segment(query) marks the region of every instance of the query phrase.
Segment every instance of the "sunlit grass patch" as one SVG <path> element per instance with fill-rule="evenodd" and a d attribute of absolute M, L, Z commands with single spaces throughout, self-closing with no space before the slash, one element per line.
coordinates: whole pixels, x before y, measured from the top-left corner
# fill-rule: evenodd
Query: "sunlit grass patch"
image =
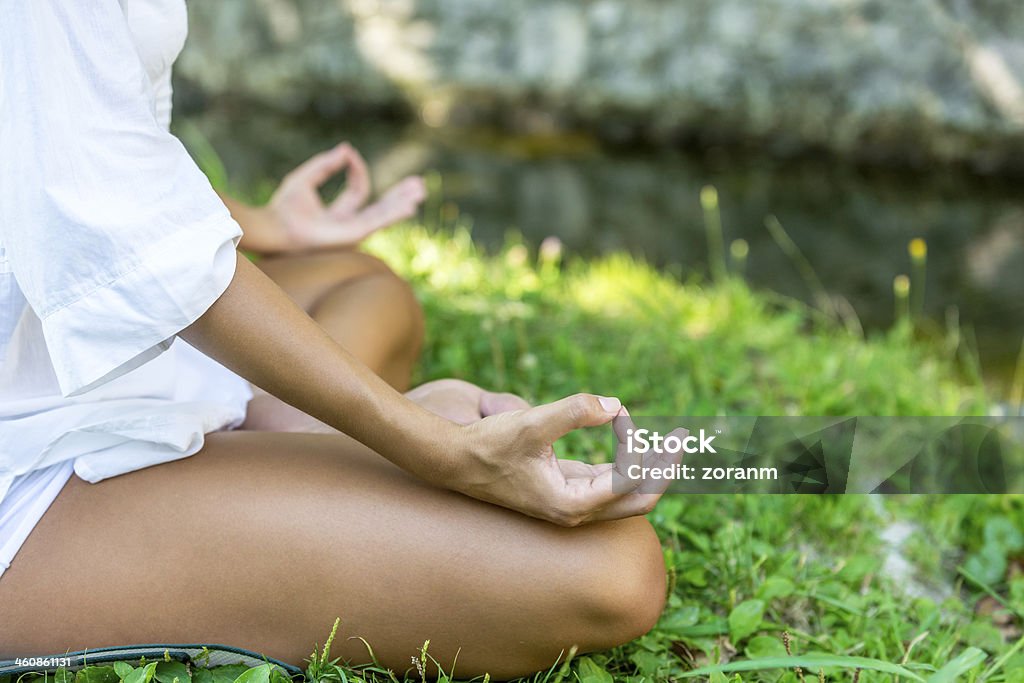
<path fill-rule="evenodd" d="M 940 339 L 917 339 L 906 324 L 866 338 L 803 304 L 755 292 L 740 278 L 729 277 L 712 284 L 693 280 L 683 282 L 623 253 L 590 260 L 546 261 L 513 238 L 499 253 L 487 254 L 474 245 L 468 231 L 436 232 L 415 225 L 378 233 L 369 247 L 414 284 L 427 311 L 428 339 L 420 377 L 458 376 L 541 401 L 582 390 L 618 395 L 634 411 L 663 415 L 755 414 L 768 415 L 948 415 L 984 413 L 987 407 L 983 387 L 962 377 L 955 359 Z"/>

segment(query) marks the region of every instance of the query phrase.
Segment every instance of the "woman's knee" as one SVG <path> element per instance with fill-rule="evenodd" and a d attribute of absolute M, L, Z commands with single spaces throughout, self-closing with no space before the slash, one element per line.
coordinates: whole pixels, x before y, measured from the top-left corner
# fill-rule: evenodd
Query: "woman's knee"
<path fill-rule="evenodd" d="M 411 286 L 407 282 L 385 266 L 386 270 L 364 276 L 382 302 L 386 306 L 396 342 L 400 352 L 418 355 L 425 333 L 425 326 L 422 308 Z"/>
<path fill-rule="evenodd" d="M 584 650 L 598 650 L 619 645 L 644 635 L 656 624 L 663 610 L 666 598 L 666 573 L 661 545 L 654 530 L 645 518 L 638 517 L 604 524 L 601 536 L 592 543 L 588 566 L 576 596 L 581 602 L 578 612 L 584 616 L 578 643 Z"/>
<path fill-rule="evenodd" d="M 356 277 L 379 274 L 388 274 L 395 275 L 392 269 L 381 259 L 373 255 L 360 251 L 345 251 L 336 253 L 336 258 L 344 262 L 344 270 Z"/>
<path fill-rule="evenodd" d="M 311 308 L 310 313 L 316 319 L 337 317 L 338 305 L 345 316 L 355 301 L 371 308 L 378 319 L 377 328 L 387 331 L 394 347 L 400 355 L 407 351 L 417 354 L 424 338 L 424 316 L 420 305 L 411 286 L 379 258 L 362 252 L 348 251 L 335 254 L 338 277 L 332 288 L 318 299 Z"/>

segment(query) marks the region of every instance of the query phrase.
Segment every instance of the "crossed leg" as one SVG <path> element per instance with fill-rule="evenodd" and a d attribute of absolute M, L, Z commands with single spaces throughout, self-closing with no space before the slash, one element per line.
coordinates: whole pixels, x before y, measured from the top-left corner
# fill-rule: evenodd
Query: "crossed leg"
<path fill-rule="evenodd" d="M 354 661 L 367 661 L 367 652 L 355 635 L 367 639 L 380 662 L 402 672 L 427 638 L 430 652 L 447 668 L 458 658 L 458 674 L 509 677 L 548 667 L 573 644 L 585 651 L 609 647 L 639 636 L 654 624 L 664 603 L 665 577 L 660 545 L 650 525 L 642 517 L 564 529 L 419 482 L 344 435 L 236 432 L 210 434 L 203 451 L 192 457 L 91 484 L 72 478 L 0 580 L 0 656 L 25 656 L 140 642 L 213 642 L 246 647 L 299 665 L 338 616 L 343 620 L 336 653 Z"/>

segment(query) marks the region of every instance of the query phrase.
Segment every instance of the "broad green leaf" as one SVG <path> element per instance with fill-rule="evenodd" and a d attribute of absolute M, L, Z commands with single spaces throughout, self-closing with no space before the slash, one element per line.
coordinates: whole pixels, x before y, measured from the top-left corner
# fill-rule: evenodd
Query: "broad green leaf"
<path fill-rule="evenodd" d="M 663 657 L 651 652 L 641 650 L 632 654 L 629 658 L 637 668 L 640 673 L 649 676 L 654 676 L 666 661 Z"/>
<path fill-rule="evenodd" d="M 751 638 L 748 642 L 745 648 L 745 654 L 751 659 L 755 659 L 786 656 L 785 647 L 778 637 L 763 635 L 759 635 Z"/>
<path fill-rule="evenodd" d="M 706 573 L 704 567 L 694 567 L 687 570 L 680 575 L 680 579 L 696 587 L 705 587 L 707 584 Z"/>
<path fill-rule="evenodd" d="M 114 662 L 113 668 L 119 678 L 123 680 L 134 671 L 134 667 L 125 662 Z"/>
<path fill-rule="evenodd" d="M 984 545 L 993 545 L 1007 552 L 1014 552 L 1024 549 L 1024 535 L 1011 520 L 1002 516 L 991 518 L 986 522 L 984 530 Z"/>
<path fill-rule="evenodd" d="M 734 644 L 742 640 L 756 631 L 760 625 L 765 611 L 765 602 L 758 599 L 751 599 L 740 603 L 733 609 L 728 618 L 729 629 L 731 638 Z"/>
<path fill-rule="evenodd" d="M 773 657 L 757 660 L 734 661 L 727 664 L 707 666 L 679 674 L 679 678 L 694 678 L 700 676 L 707 676 L 716 671 L 726 673 L 745 671 L 764 671 L 781 668 L 790 669 L 798 666 L 807 670 L 816 671 L 820 668 L 829 667 L 840 667 L 851 671 L 858 668 L 895 674 L 913 681 L 924 682 L 922 677 L 906 668 L 886 661 L 871 658 L 810 653 L 805 655 L 781 657 Z"/>
<path fill-rule="evenodd" d="M 247 670 L 235 679 L 234 683 L 269 683 L 270 673 L 270 664 L 263 664 Z"/>
<path fill-rule="evenodd" d="M 211 670 L 206 668 L 194 667 L 192 671 L 192 683 L 215 683 L 214 673 Z"/>
<path fill-rule="evenodd" d="M 60 667 L 54 673 L 54 683 L 70 683 L 75 680 L 75 675 L 66 668 Z"/>
<path fill-rule="evenodd" d="M 215 667 L 210 670 L 213 676 L 213 683 L 234 683 L 235 680 L 250 668 L 244 664 L 234 664 L 232 665 L 224 665 Z"/>
<path fill-rule="evenodd" d="M 728 625 L 725 619 L 718 618 L 704 623 L 699 623 L 692 626 L 679 628 L 674 635 L 690 638 L 721 635 L 728 633 Z"/>
<path fill-rule="evenodd" d="M 607 670 L 596 663 L 589 657 L 583 657 L 578 660 L 578 674 L 580 683 L 614 683 L 613 677 Z"/>
<path fill-rule="evenodd" d="M 155 671 L 154 678 L 160 683 L 172 683 L 176 677 L 180 683 L 191 683 L 191 676 L 185 664 L 178 661 L 166 661 L 158 663 Z"/>
<path fill-rule="evenodd" d="M 979 552 L 971 554 L 964 563 L 964 567 L 970 574 L 988 584 L 994 584 L 1001 581 L 1006 572 L 1007 567 L 1006 550 L 994 544 L 985 544 Z"/>
<path fill-rule="evenodd" d="M 699 607 L 690 605 L 670 612 L 665 615 L 658 627 L 659 629 L 670 633 L 674 633 L 680 629 L 692 626 L 698 622 L 700 613 Z"/>
<path fill-rule="evenodd" d="M 113 666 L 86 666 L 79 670 L 76 675 L 76 683 L 117 683 L 120 679 Z"/>
<path fill-rule="evenodd" d="M 927 679 L 928 683 L 949 683 L 958 680 L 960 676 L 982 663 L 987 658 L 987 654 L 983 651 L 974 647 L 969 647 L 964 652 L 934 673 Z"/>
<path fill-rule="evenodd" d="M 757 589 L 757 597 L 767 602 L 779 597 L 786 597 L 792 594 L 794 590 L 794 584 L 788 579 L 781 577 L 770 577 Z"/>
<path fill-rule="evenodd" d="M 129 673 L 124 679 L 124 683 L 150 683 L 154 675 L 157 663 L 153 662 L 143 667 L 136 668 Z"/>

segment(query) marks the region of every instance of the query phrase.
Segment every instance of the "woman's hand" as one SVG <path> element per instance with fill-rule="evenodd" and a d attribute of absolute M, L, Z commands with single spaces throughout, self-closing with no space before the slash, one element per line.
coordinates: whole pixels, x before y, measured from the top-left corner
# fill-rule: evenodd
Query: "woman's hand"
<path fill-rule="evenodd" d="M 547 405 L 493 414 L 467 426 L 469 449 L 457 453 L 446 481 L 435 482 L 470 496 L 506 507 L 564 526 L 575 526 L 589 522 L 647 514 L 670 484 L 670 480 L 635 479 L 627 476 L 630 465 L 665 468 L 677 464 L 682 456 L 653 451 L 642 456 L 630 453 L 627 447 L 629 428 L 635 428 L 628 414 L 617 399 L 584 394 L 578 394 Z M 618 443 L 615 462 L 595 465 L 557 458 L 553 446 L 556 440 L 578 428 L 599 426 L 613 421 Z M 681 439 L 689 435 L 684 428 L 672 432 Z"/>
<path fill-rule="evenodd" d="M 221 195 L 245 233 L 241 247 L 259 252 L 268 253 L 300 252 L 321 248 L 347 248 L 354 247 L 378 230 L 413 216 L 426 196 L 425 184 L 420 176 L 406 177 L 388 190 L 374 203 L 366 205 L 372 190 L 370 176 L 365 161 L 349 143 L 342 143 L 331 149 L 317 154 L 286 175 L 266 206 L 255 208 Z M 320 197 L 319 188 L 333 176 L 345 171 L 345 189 L 327 205 Z"/>
<path fill-rule="evenodd" d="M 630 464 L 664 467 L 673 464 L 673 459 L 654 453 L 647 461 L 626 452 L 627 430 L 634 426 L 626 411 L 616 399 L 579 395 L 536 409 L 515 394 L 490 392 L 468 382 L 455 379 L 442 379 L 426 383 L 406 393 L 406 397 L 429 411 L 463 425 L 471 425 L 487 418 L 507 414 L 506 419 L 481 425 L 471 439 L 481 438 L 487 446 L 462 462 L 455 463 L 454 482 L 437 482 L 472 496 L 563 525 L 576 525 L 584 522 L 647 513 L 669 484 L 646 479 L 641 485 L 632 484 L 625 475 Z M 592 426 L 612 421 L 619 443 L 614 463 L 592 464 L 555 457 L 552 442 L 577 426 Z M 473 478 L 467 473 L 479 468 L 483 480 Z M 674 432 L 680 439 L 687 436 L 686 429 Z M 504 444 L 498 440 L 510 438 L 511 442 Z"/>

